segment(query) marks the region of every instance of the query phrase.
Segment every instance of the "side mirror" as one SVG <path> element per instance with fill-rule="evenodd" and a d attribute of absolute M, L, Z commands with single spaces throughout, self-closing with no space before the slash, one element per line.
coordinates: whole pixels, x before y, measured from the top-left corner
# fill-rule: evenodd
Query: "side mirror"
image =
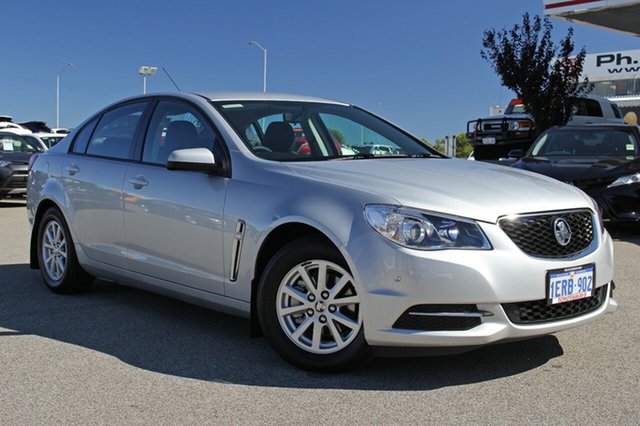
<path fill-rule="evenodd" d="M 208 148 L 190 148 L 172 151 L 168 158 L 166 168 L 170 170 L 200 171 L 201 172 L 214 173 L 220 170 L 219 166 L 215 161 L 213 153 Z"/>
<path fill-rule="evenodd" d="M 520 158 L 524 157 L 525 152 L 521 149 L 515 149 L 508 152 L 508 158 L 520 159 Z"/>

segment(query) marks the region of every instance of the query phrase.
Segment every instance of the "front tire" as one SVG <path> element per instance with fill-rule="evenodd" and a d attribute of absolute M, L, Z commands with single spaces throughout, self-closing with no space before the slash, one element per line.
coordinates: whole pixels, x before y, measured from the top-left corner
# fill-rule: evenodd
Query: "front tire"
<path fill-rule="evenodd" d="M 51 207 L 45 212 L 39 224 L 37 247 L 38 261 L 43 279 L 48 288 L 56 293 L 65 294 L 77 293 L 89 289 L 93 281 L 93 277 L 88 274 L 83 270 L 78 262 L 72 238 L 61 212 L 56 208 Z"/>
<path fill-rule="evenodd" d="M 257 295 L 257 312 L 264 334 L 275 349 L 285 360 L 303 369 L 322 372 L 332 372 L 341 371 L 363 363 L 371 357 L 371 350 L 364 338 L 362 312 L 357 286 L 344 260 L 336 248 L 322 239 L 314 237 L 295 241 L 280 249 L 267 265 L 261 279 Z"/>

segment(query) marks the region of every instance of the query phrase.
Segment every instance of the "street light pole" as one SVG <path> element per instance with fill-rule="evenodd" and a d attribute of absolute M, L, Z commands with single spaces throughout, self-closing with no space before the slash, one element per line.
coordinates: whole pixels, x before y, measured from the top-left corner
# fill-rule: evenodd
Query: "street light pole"
<path fill-rule="evenodd" d="M 155 74 L 156 73 L 158 68 L 157 67 L 145 66 L 141 66 L 138 71 L 139 74 L 143 76 L 143 94 L 146 94 L 147 76 L 151 76 Z"/>
<path fill-rule="evenodd" d="M 72 63 L 68 63 L 60 70 L 56 77 L 56 128 L 60 128 L 59 119 L 59 108 L 60 88 L 60 77 L 63 72 L 68 68 L 74 67 Z"/>
<path fill-rule="evenodd" d="M 262 50 L 264 55 L 263 70 L 263 92 L 265 92 L 266 94 L 267 88 L 267 49 L 262 46 L 262 45 L 255 41 L 249 41 L 249 45 L 254 45 L 261 49 Z"/>

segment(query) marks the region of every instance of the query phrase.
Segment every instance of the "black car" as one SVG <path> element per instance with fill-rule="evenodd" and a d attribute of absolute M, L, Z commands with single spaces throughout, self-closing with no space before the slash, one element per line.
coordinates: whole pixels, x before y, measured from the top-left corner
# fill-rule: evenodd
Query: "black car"
<path fill-rule="evenodd" d="M 518 168 L 543 174 L 576 186 L 595 199 L 603 210 L 605 220 L 620 221 L 640 221 L 640 134 L 638 125 L 610 125 L 593 125 L 554 127 L 541 134 L 523 157 L 523 152 L 511 152 L 510 156 L 521 157 L 513 166 Z"/>
<path fill-rule="evenodd" d="M 28 173 L 28 165 L 30 157 L 35 154 L 45 151 L 45 148 L 41 145 L 29 140 L 25 137 L 8 132 L 0 132 L 0 199 L 15 196 L 24 196 L 26 193 L 26 188 Z"/>

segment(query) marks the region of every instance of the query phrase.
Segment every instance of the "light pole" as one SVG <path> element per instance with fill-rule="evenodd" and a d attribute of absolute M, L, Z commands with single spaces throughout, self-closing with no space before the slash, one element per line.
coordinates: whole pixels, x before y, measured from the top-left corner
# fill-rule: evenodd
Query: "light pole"
<path fill-rule="evenodd" d="M 155 74 L 156 73 L 158 68 L 157 67 L 145 66 L 141 66 L 138 71 L 139 74 L 143 76 L 143 94 L 146 94 L 146 82 L 147 76 L 151 76 Z"/>
<path fill-rule="evenodd" d="M 261 49 L 262 50 L 264 54 L 263 75 L 263 92 L 265 92 L 266 94 L 267 88 L 267 49 L 262 46 L 262 45 L 255 41 L 249 41 L 249 45 L 254 45 Z"/>
<path fill-rule="evenodd" d="M 59 119 L 59 108 L 60 88 L 60 77 L 63 72 L 68 68 L 74 67 L 72 63 L 68 63 L 60 70 L 56 77 L 56 128 L 60 128 Z"/>

